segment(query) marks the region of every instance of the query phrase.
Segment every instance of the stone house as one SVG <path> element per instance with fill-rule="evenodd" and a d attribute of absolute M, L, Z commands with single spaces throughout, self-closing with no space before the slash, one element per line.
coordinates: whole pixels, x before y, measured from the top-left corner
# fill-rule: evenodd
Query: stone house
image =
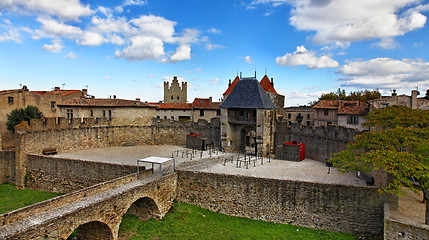
<path fill-rule="evenodd" d="M 234 88 L 229 93 L 227 97 L 220 106 L 221 110 L 221 144 L 223 149 L 228 152 L 248 152 L 261 153 L 265 156 L 274 153 L 274 140 L 276 113 L 277 106 L 272 101 L 266 92 L 256 78 L 251 77 L 249 78 L 242 78 L 236 83 Z"/>
<path fill-rule="evenodd" d="M 397 95 L 395 89 L 392 94 L 392 96 L 384 97 L 381 98 L 368 101 L 368 102 L 370 106 L 370 111 L 374 111 L 372 110 L 382 108 L 389 106 L 395 105 L 399 105 L 406 106 L 413 109 L 429 109 L 429 100 L 422 98 L 418 98 L 419 92 L 420 91 L 414 90 L 411 91 L 411 96 L 403 95 Z"/>
<path fill-rule="evenodd" d="M 335 100 L 322 100 L 313 107 L 314 111 L 314 127 L 333 125 L 359 129 L 360 131 L 365 130 L 361 125 L 364 121 L 364 117 L 368 112 L 368 105 L 359 101 Z"/>
<path fill-rule="evenodd" d="M 77 90 L 64 90 L 57 87 L 50 91 L 30 91 L 25 85 L 20 89 L 6 90 L 0 91 L 0 118 L 1 146 L 4 148 L 8 148 L 14 146 L 14 133 L 6 128 L 5 124 L 7 120 L 7 115 L 13 110 L 19 108 L 24 108 L 29 105 L 35 106 L 42 112 L 45 117 L 61 117 L 57 105 L 74 98 L 79 98 L 87 95 L 87 89 Z"/>
<path fill-rule="evenodd" d="M 190 103 L 152 103 L 150 104 L 156 107 L 156 118 L 158 119 L 162 119 L 176 121 L 191 121 L 193 116 L 192 104 Z"/>
<path fill-rule="evenodd" d="M 338 126 L 342 126 L 347 128 L 351 128 L 355 129 L 359 131 L 369 130 L 369 128 L 367 127 L 363 127 L 362 124 L 367 120 L 363 118 L 368 114 L 369 110 L 369 108 L 368 104 L 360 102 L 361 101 L 347 101 L 340 105 L 340 106 L 337 113 L 338 117 Z"/>
<path fill-rule="evenodd" d="M 289 127 L 293 123 L 298 123 L 302 126 L 313 126 L 314 124 L 314 109 L 308 106 L 300 106 L 298 107 L 288 107 L 284 109 L 284 113 L 285 121 L 286 119 Z"/>
<path fill-rule="evenodd" d="M 211 123 L 211 119 L 216 117 L 220 117 L 221 112 L 220 107 L 219 107 L 221 103 L 219 102 L 212 102 L 212 98 L 211 97 L 209 98 L 195 98 L 192 104 L 193 115 L 192 117 L 193 121 L 197 122 L 199 119 L 203 119 Z"/>
<path fill-rule="evenodd" d="M 140 99 L 133 100 L 117 99 L 116 98 L 110 99 L 82 98 L 78 98 L 76 99 L 72 99 L 61 104 L 57 104 L 60 110 L 60 115 L 70 120 L 74 118 L 81 118 L 79 119 L 90 118 L 99 119 L 108 121 L 109 125 L 120 126 L 132 125 L 147 126 L 151 125 L 153 119 L 156 115 L 156 108 L 149 104 L 140 101 Z"/>

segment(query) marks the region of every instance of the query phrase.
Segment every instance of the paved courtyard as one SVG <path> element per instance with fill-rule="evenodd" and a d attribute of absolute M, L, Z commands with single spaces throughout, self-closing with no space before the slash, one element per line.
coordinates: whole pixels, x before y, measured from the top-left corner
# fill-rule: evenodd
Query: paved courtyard
<path fill-rule="evenodd" d="M 323 162 L 306 159 L 300 162 L 294 162 L 282 160 L 277 160 L 271 159 L 270 163 L 268 159 L 264 159 L 264 164 L 262 165 L 259 159 L 254 167 L 253 163 L 247 168 L 242 164 L 241 168 L 237 168 L 236 160 L 237 154 L 224 154 L 225 158 L 229 159 L 233 156 L 234 162 L 227 161 L 225 166 L 221 163 L 208 162 L 206 167 L 203 160 L 203 167 L 198 169 L 207 172 L 229 174 L 233 174 L 249 176 L 304 181 L 347 185 L 362 186 L 366 185 L 364 181 L 356 177 L 354 172 L 343 174 L 339 173 L 335 168 L 331 168 L 328 175 L 328 169 Z M 166 145 L 145 145 L 141 146 L 112 147 L 82 150 L 74 152 L 60 153 L 54 156 L 56 157 L 78 159 L 90 161 L 132 165 L 136 165 L 136 160 L 152 156 L 163 157 L 171 157 L 173 152 L 176 160 L 176 166 L 180 167 L 184 163 L 189 163 L 196 160 L 201 163 L 199 150 L 190 160 L 190 154 L 186 159 L 186 148 L 180 146 Z M 162 172 L 171 170 L 171 165 L 166 165 Z M 207 151 L 203 153 L 203 158 L 210 157 Z M 146 168 L 151 168 L 150 164 L 145 164 Z M 212 155 L 216 157 L 221 155 Z"/>

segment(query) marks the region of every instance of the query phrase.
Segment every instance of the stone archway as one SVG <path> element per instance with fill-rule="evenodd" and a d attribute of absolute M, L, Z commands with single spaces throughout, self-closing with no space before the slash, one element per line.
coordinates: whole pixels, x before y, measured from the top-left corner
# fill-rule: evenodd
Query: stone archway
<path fill-rule="evenodd" d="M 240 131 L 240 136 L 239 151 L 245 153 L 243 152 L 250 153 L 255 153 L 255 155 L 257 151 L 256 136 L 256 131 L 255 127 L 251 126 L 245 126 L 247 127 L 243 127 Z"/>
<path fill-rule="evenodd" d="M 135 216 L 139 217 L 140 220 L 145 221 L 154 218 L 160 219 L 162 216 L 158 207 L 155 201 L 152 199 L 148 197 L 142 197 L 144 198 L 140 198 L 131 205 L 128 209 L 126 213 L 127 214 L 135 215 Z"/>
<path fill-rule="evenodd" d="M 112 235 L 112 233 L 109 227 L 105 224 L 101 222 L 97 221 L 92 221 L 79 226 L 67 239 L 70 240 L 110 240 L 114 239 Z"/>

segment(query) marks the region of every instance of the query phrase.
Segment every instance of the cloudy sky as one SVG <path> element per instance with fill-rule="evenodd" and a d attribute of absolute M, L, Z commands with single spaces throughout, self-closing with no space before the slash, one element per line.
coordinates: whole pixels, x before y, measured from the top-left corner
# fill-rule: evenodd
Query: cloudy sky
<path fill-rule="evenodd" d="M 140 98 L 147 101 L 163 100 L 163 81 L 170 80 L 175 76 L 188 83 L 188 102 L 197 97 L 213 97 L 216 101 L 226 89 L 228 81 L 242 72 L 243 76 L 255 76 L 255 71 L 259 80 L 265 73 L 274 80 L 276 90 L 286 96 L 286 106 L 294 106 L 316 100 L 321 94 L 341 88 L 351 91 L 378 89 L 387 96 L 394 88 L 400 94 L 410 94 L 411 89 L 419 89 L 422 96 L 429 87 L 429 33 L 427 25 L 429 2 L 416 0 L 227 0 L 122 0 L 87 1 L 83 0 L 0 0 L 0 80 L 2 89 L 15 89 L 26 84 L 30 90 L 49 90 L 56 86 L 68 89 L 88 88 L 89 93 L 99 98 L 106 98 L 113 95 L 127 99 Z"/>

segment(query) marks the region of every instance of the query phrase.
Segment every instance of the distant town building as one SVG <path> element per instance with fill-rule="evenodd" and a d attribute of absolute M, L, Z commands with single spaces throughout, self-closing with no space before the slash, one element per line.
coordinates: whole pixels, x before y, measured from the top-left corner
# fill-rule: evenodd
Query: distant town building
<path fill-rule="evenodd" d="M 164 103 L 186 103 L 187 101 L 187 82 L 182 82 L 181 86 L 180 86 L 176 75 L 175 77 L 174 75 L 171 85 L 171 87 L 168 81 L 164 82 Z"/>
<path fill-rule="evenodd" d="M 393 90 L 392 96 L 383 97 L 379 99 L 376 99 L 368 101 L 368 102 L 370 106 L 370 111 L 374 111 L 372 110 L 382 108 L 389 106 L 395 105 L 399 105 L 406 106 L 413 109 L 429 109 L 429 100 L 422 98 L 418 98 L 419 92 L 420 91 L 414 90 L 411 91 L 411 96 L 404 95 L 397 95 L 395 90 Z"/>
<path fill-rule="evenodd" d="M 192 104 L 188 103 L 150 103 L 155 106 L 156 106 L 156 113 L 157 119 L 161 119 L 177 121 L 191 121 L 192 119 L 193 113 L 192 108 Z"/>
<path fill-rule="evenodd" d="M 79 118 L 83 120 L 87 118 L 101 119 L 109 121 L 110 125 L 118 126 L 135 125 L 151 125 L 153 119 L 156 115 L 156 108 L 149 104 L 140 101 L 140 99 L 133 100 L 117 99 L 115 97 L 112 99 L 80 98 L 69 100 L 61 104 L 57 104 L 60 110 L 60 116 L 64 117 L 70 120 L 74 118 Z"/>
<path fill-rule="evenodd" d="M 220 117 L 221 113 L 220 107 L 219 107 L 221 103 L 219 102 L 212 102 L 212 98 L 211 97 L 209 98 L 195 98 L 192 104 L 193 114 L 193 121 L 198 121 L 199 119 L 203 119 L 208 121 L 210 123 L 211 119 L 216 117 Z"/>
<path fill-rule="evenodd" d="M 314 126 L 318 127 L 323 126 L 334 125 L 357 129 L 361 131 L 366 129 L 360 125 L 366 120 L 363 117 L 367 114 L 369 109 L 368 104 L 358 101 L 336 100 L 322 100 L 313 107 L 314 111 Z"/>
<path fill-rule="evenodd" d="M 6 90 L 0 91 L 0 116 L 1 146 L 4 148 L 8 148 L 14 146 L 14 133 L 6 128 L 5 124 L 7 120 L 7 115 L 13 110 L 19 108 L 24 108 L 30 105 L 36 106 L 41 111 L 45 117 L 59 117 L 60 115 L 57 105 L 74 98 L 79 98 L 87 95 L 87 89 L 77 90 L 64 90 L 57 87 L 50 91 L 30 91 L 25 85 L 20 89 Z"/>
<path fill-rule="evenodd" d="M 302 126 L 313 126 L 314 124 L 314 109 L 308 106 L 300 106 L 298 107 L 288 107 L 284 109 L 284 113 L 285 120 L 287 120 L 289 126 L 293 123 L 298 123 Z"/>

